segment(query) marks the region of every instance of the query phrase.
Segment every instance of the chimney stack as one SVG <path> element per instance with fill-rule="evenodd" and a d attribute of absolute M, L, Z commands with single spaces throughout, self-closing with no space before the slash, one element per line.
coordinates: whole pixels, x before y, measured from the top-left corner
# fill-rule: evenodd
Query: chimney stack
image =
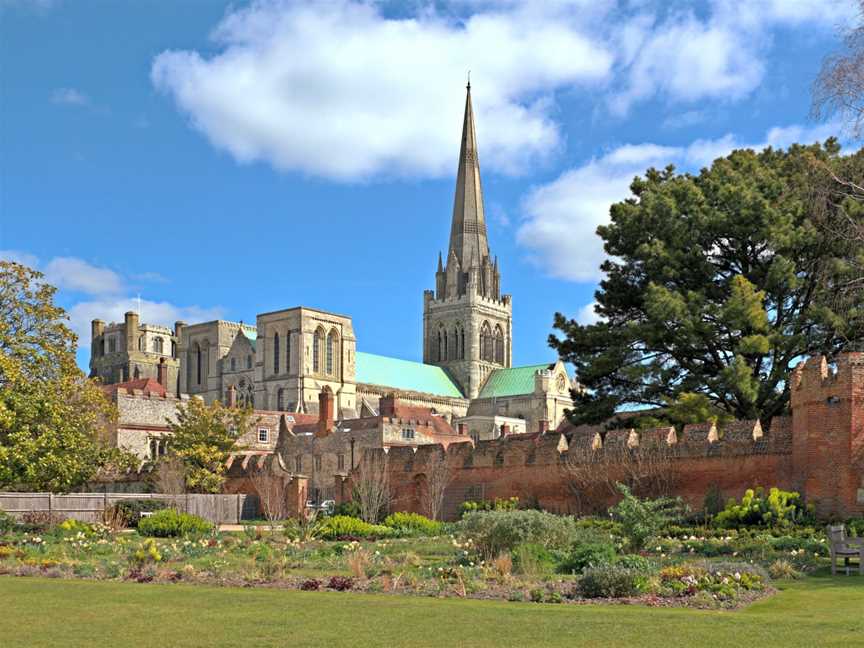
<path fill-rule="evenodd" d="M 386 417 L 395 418 L 396 401 L 396 397 L 394 393 L 389 393 L 386 395 L 381 397 L 379 401 L 379 416 Z"/>
<path fill-rule="evenodd" d="M 168 385 L 168 377 L 167 366 L 165 358 L 161 358 L 159 363 L 157 367 L 157 382 L 161 385 L 167 389 Z"/>
<path fill-rule="evenodd" d="M 540 434 L 544 434 L 548 432 L 549 430 L 549 421 L 545 419 L 541 419 L 540 421 L 539 419 L 539 432 Z"/>
<path fill-rule="evenodd" d="M 329 386 L 325 386 L 319 395 L 319 418 L 315 435 L 320 438 L 328 436 L 334 424 L 334 395 Z"/>

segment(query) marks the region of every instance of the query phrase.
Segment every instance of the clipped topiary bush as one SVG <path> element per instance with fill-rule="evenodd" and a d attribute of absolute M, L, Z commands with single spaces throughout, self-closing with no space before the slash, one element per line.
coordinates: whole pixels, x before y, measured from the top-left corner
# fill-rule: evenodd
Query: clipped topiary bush
<path fill-rule="evenodd" d="M 138 531 L 141 535 L 157 537 L 178 537 L 188 535 L 195 535 L 208 533 L 212 530 L 213 525 L 200 517 L 171 508 L 161 510 L 148 517 L 142 518 L 138 525 Z"/>
<path fill-rule="evenodd" d="M 358 518 L 336 515 L 326 519 L 322 525 L 321 530 L 321 537 L 329 540 L 347 538 L 362 538 L 385 537 L 393 535 L 393 531 L 389 526 L 369 524 Z"/>
<path fill-rule="evenodd" d="M 439 534 L 443 526 L 441 522 L 437 522 L 417 513 L 399 512 L 388 515 L 383 522 L 384 526 L 390 527 L 403 535 L 411 534 L 431 536 Z"/>

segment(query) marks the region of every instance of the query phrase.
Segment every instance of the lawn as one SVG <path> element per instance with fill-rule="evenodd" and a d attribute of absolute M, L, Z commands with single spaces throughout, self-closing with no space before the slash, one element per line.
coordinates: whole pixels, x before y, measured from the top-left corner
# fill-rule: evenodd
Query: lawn
<path fill-rule="evenodd" d="M 597 604 L 589 605 L 557 605 L 326 592 L 106 582 L 36 578 L 0 577 L 0 634 L 4 648 L 51 646 L 326 646 L 438 646 L 710 646 L 841 646 L 864 645 L 864 577 L 812 577 L 782 585 L 780 593 L 737 612 Z"/>

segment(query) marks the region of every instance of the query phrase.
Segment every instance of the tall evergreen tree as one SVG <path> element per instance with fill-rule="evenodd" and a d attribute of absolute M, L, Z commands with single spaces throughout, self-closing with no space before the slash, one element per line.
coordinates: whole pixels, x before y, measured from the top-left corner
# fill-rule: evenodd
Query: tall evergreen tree
<path fill-rule="evenodd" d="M 721 416 L 769 419 L 788 410 L 787 372 L 800 358 L 813 353 L 833 354 L 857 346 L 864 332 L 864 255 L 861 238 L 848 233 L 864 231 L 864 207 L 837 178 L 864 179 L 864 153 L 843 157 L 835 140 L 828 140 L 825 145 L 793 146 L 786 150 L 738 150 L 695 175 L 677 174 L 671 166 L 663 170 L 650 169 L 631 184 L 632 197 L 611 207 L 611 223 L 597 228 L 609 257 L 601 266 L 605 276 L 595 296 L 600 322 L 586 326 L 556 313 L 555 326 L 563 335 L 549 338 L 562 359 L 573 364 L 586 391 L 575 395 L 576 406 L 570 417 L 576 423 L 604 422 L 623 406 L 644 406 L 665 409 L 667 420 L 687 420 L 690 405 Z"/>

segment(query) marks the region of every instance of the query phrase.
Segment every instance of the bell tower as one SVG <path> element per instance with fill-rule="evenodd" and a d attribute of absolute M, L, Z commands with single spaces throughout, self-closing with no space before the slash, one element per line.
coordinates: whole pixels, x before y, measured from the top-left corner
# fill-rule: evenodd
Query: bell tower
<path fill-rule="evenodd" d="M 424 292 L 424 363 L 441 366 L 458 382 L 467 398 L 475 398 L 492 369 L 511 366 L 512 350 L 512 305 L 510 295 L 501 295 L 498 261 L 490 255 L 486 226 L 470 82 L 468 82 L 449 244 L 446 259 L 439 251 L 435 290 Z"/>

